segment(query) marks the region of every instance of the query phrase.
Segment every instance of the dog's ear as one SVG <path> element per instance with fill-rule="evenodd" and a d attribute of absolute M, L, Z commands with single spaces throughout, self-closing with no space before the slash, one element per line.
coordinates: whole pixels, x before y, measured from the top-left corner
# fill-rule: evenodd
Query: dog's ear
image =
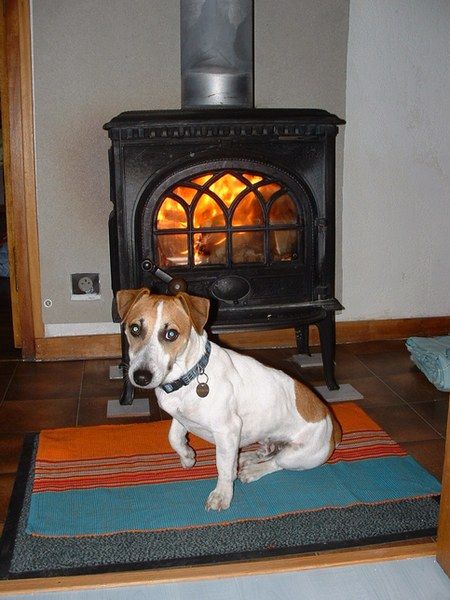
<path fill-rule="evenodd" d="M 183 292 L 176 295 L 176 296 L 181 302 L 184 309 L 190 317 L 196 331 L 200 334 L 203 330 L 208 318 L 210 305 L 209 299 L 190 295 Z"/>
<path fill-rule="evenodd" d="M 130 310 L 135 303 L 143 297 L 150 295 L 150 290 L 147 288 L 141 288 L 139 289 L 121 290 L 117 292 L 116 297 L 117 310 L 122 322 L 125 321 L 127 315 Z"/>

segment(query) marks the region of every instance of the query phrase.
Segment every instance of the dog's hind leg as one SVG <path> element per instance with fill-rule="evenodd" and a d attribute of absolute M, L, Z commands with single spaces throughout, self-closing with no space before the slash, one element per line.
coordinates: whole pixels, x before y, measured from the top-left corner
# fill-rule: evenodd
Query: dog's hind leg
<path fill-rule="evenodd" d="M 239 471 L 238 477 L 241 482 L 248 483 L 255 481 L 266 475 L 284 469 L 277 464 L 275 457 L 273 457 L 265 460 L 244 463 Z"/>
<path fill-rule="evenodd" d="M 245 451 L 240 453 L 239 460 L 239 469 L 241 469 L 246 465 L 252 463 L 261 462 L 265 461 L 269 459 L 279 452 L 281 448 L 286 445 L 283 443 L 265 442 L 261 442 L 258 449 L 253 451 Z"/>
<path fill-rule="evenodd" d="M 186 437 L 187 429 L 178 421 L 174 418 L 172 421 L 168 436 L 169 442 L 174 450 L 176 451 L 180 458 L 183 468 L 189 468 L 195 465 L 195 452 L 187 443 Z"/>
<path fill-rule="evenodd" d="M 248 463 L 243 466 L 239 473 L 239 477 L 240 481 L 247 483 L 258 480 L 265 475 L 284 469 L 291 470 L 305 470 L 313 468 L 322 464 L 326 461 L 329 455 L 329 448 L 323 447 L 314 453 L 309 445 L 307 446 L 297 443 L 290 443 L 285 446 L 276 454 L 270 459 L 259 462 Z"/>

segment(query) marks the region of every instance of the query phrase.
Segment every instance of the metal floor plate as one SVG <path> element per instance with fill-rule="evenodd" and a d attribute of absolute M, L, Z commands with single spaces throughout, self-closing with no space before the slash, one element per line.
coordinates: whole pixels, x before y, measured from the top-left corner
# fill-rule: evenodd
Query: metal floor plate
<path fill-rule="evenodd" d="M 355 388 L 350 384 L 340 384 L 340 388 L 337 390 L 329 390 L 327 386 L 317 386 L 314 388 L 323 399 L 328 402 L 337 402 L 358 400 L 363 399 L 363 395 Z"/>
<path fill-rule="evenodd" d="M 150 407 L 148 398 L 136 398 L 131 405 L 121 405 L 119 400 L 109 400 L 107 407 L 107 418 L 114 418 L 135 417 L 150 416 Z"/>

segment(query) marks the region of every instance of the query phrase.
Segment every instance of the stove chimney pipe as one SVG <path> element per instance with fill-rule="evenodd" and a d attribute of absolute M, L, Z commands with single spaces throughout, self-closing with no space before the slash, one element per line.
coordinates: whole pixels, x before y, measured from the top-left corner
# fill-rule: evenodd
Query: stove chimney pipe
<path fill-rule="evenodd" d="M 182 85 L 181 102 L 182 108 L 249 108 L 253 107 L 253 0 L 181 0 L 181 75 Z"/>

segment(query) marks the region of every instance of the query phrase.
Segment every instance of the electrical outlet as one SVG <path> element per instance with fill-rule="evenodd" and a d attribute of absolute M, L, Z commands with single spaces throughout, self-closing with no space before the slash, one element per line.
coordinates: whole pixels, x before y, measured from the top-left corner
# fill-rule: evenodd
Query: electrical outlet
<path fill-rule="evenodd" d="M 99 274 L 97 273 L 77 273 L 71 274 L 72 294 L 74 296 L 99 295 L 100 291 Z"/>

